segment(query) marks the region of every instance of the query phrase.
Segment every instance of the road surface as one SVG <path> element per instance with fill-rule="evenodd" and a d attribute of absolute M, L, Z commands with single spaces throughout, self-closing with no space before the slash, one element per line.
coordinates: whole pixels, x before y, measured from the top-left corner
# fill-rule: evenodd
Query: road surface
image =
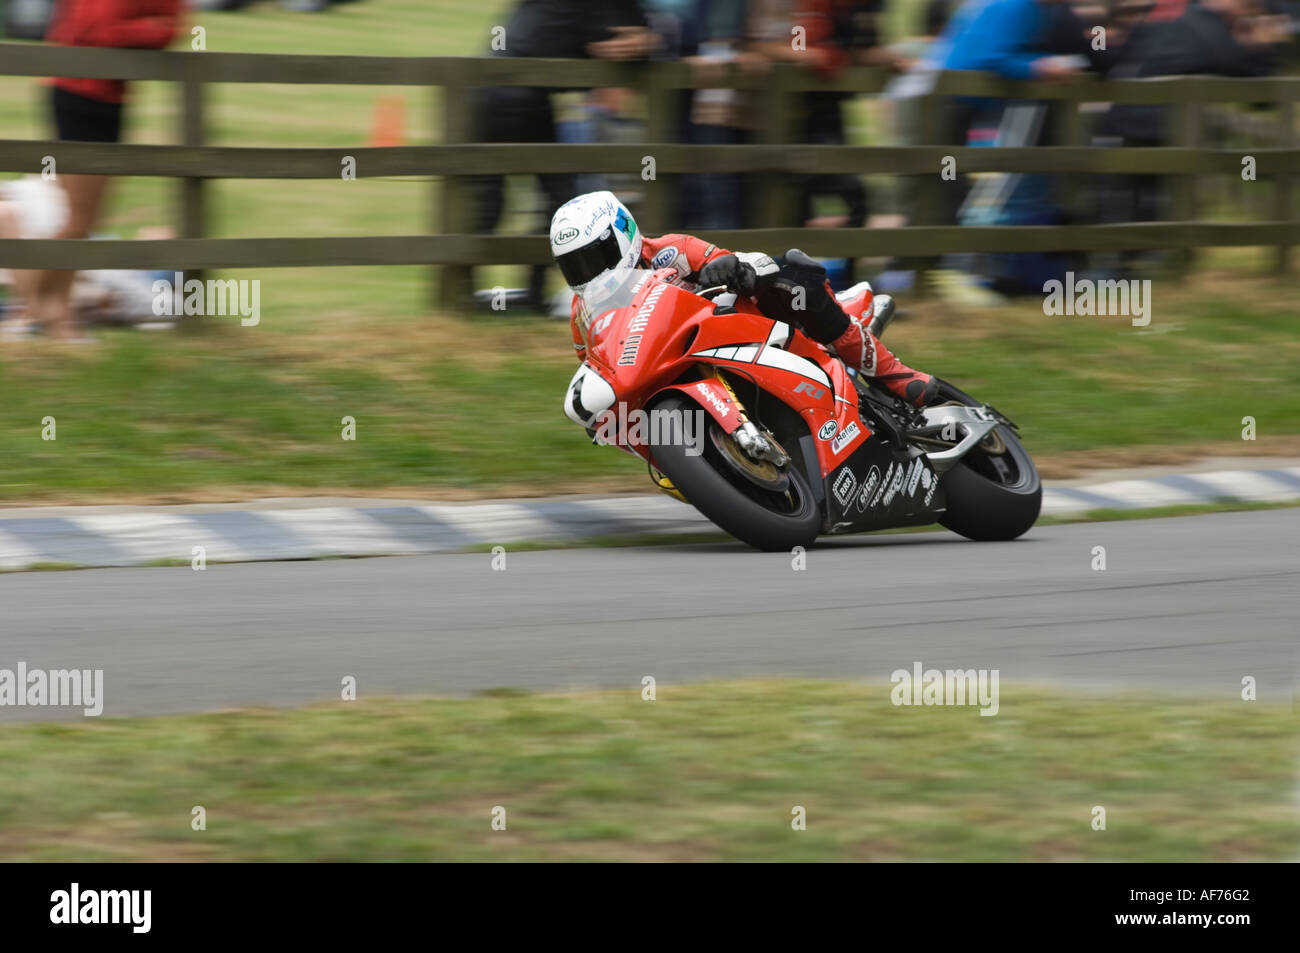
<path fill-rule="evenodd" d="M 359 693 L 462 694 L 501 685 L 543 690 L 622 687 L 639 692 L 643 675 L 656 677 L 661 701 L 675 682 L 753 676 L 800 675 L 885 681 L 896 668 L 997 668 L 1002 681 L 1033 680 L 1089 688 L 1191 690 L 1216 698 L 1238 698 L 1243 675 L 1257 678 L 1260 699 L 1292 697 L 1300 647 L 1300 509 L 1040 527 L 1013 544 L 974 544 L 944 532 L 840 538 L 808 551 L 804 571 L 793 570 L 790 554 L 759 554 L 732 543 L 507 553 L 504 571 L 494 571 L 490 553 L 217 565 L 200 572 L 185 568 L 134 568 L 0 574 L 0 667 L 104 669 L 105 715 L 202 711 L 245 705 L 285 706 L 338 699 L 342 678 L 355 676 Z M 74 717 L 68 709 L 0 707 L 0 721 Z M 1105 549 L 1105 570 L 1095 569 L 1095 546 Z"/>

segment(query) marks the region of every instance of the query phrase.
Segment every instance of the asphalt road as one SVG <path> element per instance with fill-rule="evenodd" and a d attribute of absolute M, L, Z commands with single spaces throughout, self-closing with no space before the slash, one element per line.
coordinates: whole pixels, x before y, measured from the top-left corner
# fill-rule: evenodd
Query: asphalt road
<path fill-rule="evenodd" d="M 1089 687 L 1190 690 L 1221 698 L 1238 698 L 1242 676 L 1256 676 L 1260 698 L 1291 698 L 1300 661 L 1300 509 L 1045 527 L 1014 543 L 976 545 L 944 532 L 835 539 L 806 553 L 807 570 L 794 572 L 790 555 L 756 553 L 731 544 L 510 553 L 499 572 L 488 553 L 321 561 L 210 565 L 203 573 L 180 567 L 0 574 L 0 667 L 104 669 L 105 715 L 201 711 L 244 705 L 289 705 L 338 699 L 342 677 L 356 676 L 359 693 L 465 693 L 503 685 L 546 690 L 621 686 L 638 692 L 643 675 L 654 675 L 663 701 L 675 682 L 729 677 L 796 675 L 885 680 L 897 668 L 998 668 L 1003 685 L 1016 678 Z M 67 709 L 0 707 L 0 721 L 74 717 Z M 1092 569 L 1096 546 L 1105 547 L 1106 570 Z"/>

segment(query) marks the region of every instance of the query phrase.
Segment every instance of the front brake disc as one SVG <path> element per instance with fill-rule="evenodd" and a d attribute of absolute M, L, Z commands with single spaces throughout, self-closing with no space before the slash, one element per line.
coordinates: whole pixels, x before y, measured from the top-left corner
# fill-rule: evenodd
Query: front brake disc
<path fill-rule="evenodd" d="M 716 425 L 710 425 L 709 432 L 711 441 L 722 457 L 736 472 L 750 482 L 764 489 L 783 493 L 789 487 L 789 477 L 770 461 L 753 459 L 743 451 L 732 436 L 722 433 Z"/>

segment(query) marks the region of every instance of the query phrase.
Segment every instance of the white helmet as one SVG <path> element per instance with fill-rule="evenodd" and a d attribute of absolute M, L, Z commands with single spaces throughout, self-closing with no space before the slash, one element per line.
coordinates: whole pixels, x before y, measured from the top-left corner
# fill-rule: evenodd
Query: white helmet
<path fill-rule="evenodd" d="M 560 207 L 553 217 L 550 229 L 551 252 L 566 281 L 575 293 L 613 288 L 626 279 L 628 273 L 640 265 L 642 237 L 634 219 L 625 206 L 609 190 L 578 195 Z"/>

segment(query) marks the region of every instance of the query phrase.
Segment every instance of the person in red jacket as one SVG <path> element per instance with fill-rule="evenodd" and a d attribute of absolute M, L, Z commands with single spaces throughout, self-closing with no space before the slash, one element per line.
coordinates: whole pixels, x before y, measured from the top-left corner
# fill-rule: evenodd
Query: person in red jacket
<path fill-rule="evenodd" d="M 181 0 L 60 0 L 46 36 L 47 42 L 65 46 L 79 46 L 160 49 L 168 45 L 178 33 Z M 52 80 L 51 103 L 57 137 L 60 141 L 116 142 L 120 139 L 126 84 L 120 79 L 60 78 Z M 56 178 L 68 196 L 67 220 L 55 239 L 87 239 L 100 215 L 108 180 L 108 176 L 58 174 Z M 45 271 L 38 276 L 33 310 L 52 335 L 69 338 L 76 333 L 68 298 L 75 271 Z"/>
<path fill-rule="evenodd" d="M 865 282 L 836 298 L 821 265 L 795 248 L 777 258 L 760 253 L 735 253 L 687 234 L 667 234 L 654 239 L 641 234 L 630 212 L 608 190 L 578 196 L 559 208 L 552 221 L 550 237 L 552 255 L 575 296 L 570 313 L 574 346 L 580 361 L 586 358 L 580 319 L 581 296 L 595 297 L 622 284 L 636 268 L 675 268 L 678 283 L 695 289 L 722 286 L 753 300 L 763 315 L 801 328 L 810 338 L 830 348 L 843 362 L 915 406 L 925 406 L 936 398 L 939 384 L 932 376 L 905 365 L 869 331 L 872 295 Z"/>

